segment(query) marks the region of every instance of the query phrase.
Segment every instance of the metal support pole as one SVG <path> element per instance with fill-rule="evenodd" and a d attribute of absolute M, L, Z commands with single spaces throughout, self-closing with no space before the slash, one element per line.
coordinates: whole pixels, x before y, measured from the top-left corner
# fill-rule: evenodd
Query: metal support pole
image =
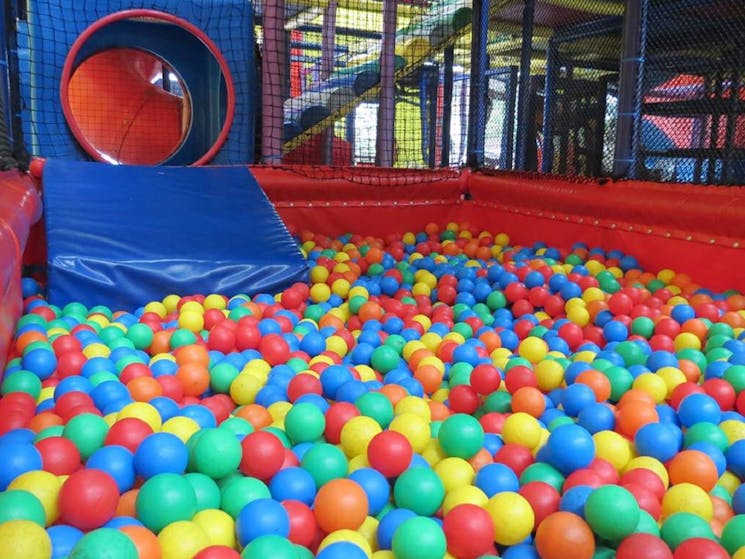
<path fill-rule="evenodd" d="M 641 112 L 644 59 L 645 54 L 648 0 L 627 0 L 623 29 L 623 46 L 619 78 L 617 136 L 616 140 L 613 173 L 616 178 L 636 178 L 639 161 L 639 151 L 641 140 Z"/>
<path fill-rule="evenodd" d="M 532 45 L 535 9 L 535 0 L 526 0 L 523 10 L 522 29 L 522 37 L 517 114 L 517 148 L 515 166 L 516 170 L 526 170 L 529 142 L 536 140 L 530 137 L 530 131 L 533 127 L 531 121 L 534 117 L 530 112 L 531 101 L 530 78 L 530 73 L 532 54 L 533 49 Z"/>
<path fill-rule="evenodd" d="M 395 103 L 395 47 L 397 0 L 384 0 L 383 13 L 383 28 L 380 67 L 381 74 L 377 130 L 376 165 L 383 167 L 392 167 L 394 163 Z"/>
<path fill-rule="evenodd" d="M 321 80 L 324 81 L 330 77 L 334 69 L 334 52 L 336 20 L 337 4 L 335 0 L 331 0 L 327 6 L 324 12 L 322 35 L 321 65 L 320 74 Z M 322 153 L 322 162 L 327 165 L 333 164 L 333 145 L 334 131 L 333 125 L 323 131 L 321 139 Z"/>
<path fill-rule="evenodd" d="M 556 106 L 556 93 L 558 77 L 558 46 L 552 38 L 548 44 L 544 93 L 543 130 L 543 151 L 542 162 L 540 171 L 543 173 L 551 173 L 553 166 L 554 149 L 553 138 L 553 119 Z"/>
<path fill-rule="evenodd" d="M 444 54 L 443 89 L 442 137 L 441 156 L 441 167 L 448 167 L 450 164 L 450 151 L 451 139 L 450 135 L 453 92 L 454 78 L 453 72 L 454 60 L 454 46 L 450 46 L 445 49 Z"/>
<path fill-rule="evenodd" d="M 264 163 L 271 164 L 281 163 L 282 157 L 282 148 L 284 113 L 283 107 L 284 99 L 282 94 L 287 78 L 288 68 L 286 50 L 287 43 L 284 22 L 285 4 L 284 0 L 268 0 L 264 5 L 263 27 L 264 37 L 262 60 L 262 158 Z"/>
<path fill-rule="evenodd" d="M 484 165 L 484 145 L 486 118 L 486 104 L 489 62 L 487 50 L 488 36 L 488 28 L 490 5 L 489 0 L 473 0 L 470 89 L 469 96 L 469 104 L 467 164 L 476 169 Z"/>

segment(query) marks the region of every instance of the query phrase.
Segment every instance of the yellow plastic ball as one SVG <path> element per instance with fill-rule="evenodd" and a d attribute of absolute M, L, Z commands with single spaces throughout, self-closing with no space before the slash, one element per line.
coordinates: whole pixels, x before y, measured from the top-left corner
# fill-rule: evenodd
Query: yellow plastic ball
<path fill-rule="evenodd" d="M 50 559 L 52 552 L 51 541 L 45 529 L 34 522 L 26 520 L 10 520 L 0 524 L 0 556 L 4 559 Z"/>
<path fill-rule="evenodd" d="M 583 351 L 576 352 L 572 357 L 572 361 L 578 362 L 582 362 L 591 363 L 596 358 L 597 354 L 595 352 L 588 350 Z"/>
<path fill-rule="evenodd" d="M 532 450 L 537 447 L 541 439 L 541 426 L 535 417 L 523 412 L 518 412 L 510 415 L 504 422 L 502 433 L 502 437 L 505 443 L 518 444 Z"/>
<path fill-rule="evenodd" d="M 292 407 L 292 403 L 283 401 L 273 402 L 267 409 L 270 414 L 273 420 L 283 425 L 285 417 Z"/>
<path fill-rule="evenodd" d="M 668 269 L 662 269 L 657 273 L 657 278 L 666 284 L 668 284 L 672 281 L 676 274 L 674 270 Z"/>
<path fill-rule="evenodd" d="M 394 412 L 396 415 L 400 415 L 404 413 L 412 413 L 421 417 L 427 421 L 431 421 L 431 409 L 424 399 L 414 396 L 406 396 L 398 401 L 394 408 Z"/>
<path fill-rule="evenodd" d="M 705 490 L 698 486 L 690 483 L 681 483 L 671 486 L 665 493 L 662 500 L 662 518 L 667 517 L 675 513 L 682 512 L 693 513 L 709 522 L 713 517 L 713 504 L 710 496 Z"/>
<path fill-rule="evenodd" d="M 200 332 L 204 327 L 204 316 L 202 312 L 187 310 L 180 313 L 178 317 L 178 327 L 184 329 L 194 332 Z"/>
<path fill-rule="evenodd" d="M 360 454 L 349 459 L 348 472 L 350 473 L 363 468 L 369 468 L 370 466 L 368 459 L 366 454 Z"/>
<path fill-rule="evenodd" d="M 449 395 L 449 388 L 440 388 L 434 392 L 431 396 L 431 400 L 436 402 L 443 403 L 448 399 Z"/>
<path fill-rule="evenodd" d="M 394 553 L 390 550 L 380 550 L 376 551 L 372 554 L 371 559 L 395 559 L 395 557 Z"/>
<path fill-rule="evenodd" d="M 229 391 L 231 397 L 237 405 L 251 404 L 255 402 L 256 396 L 265 383 L 254 374 L 250 373 L 240 373 L 231 383 Z"/>
<path fill-rule="evenodd" d="M 431 288 L 426 283 L 420 282 L 416 282 L 412 287 L 411 291 L 413 296 L 429 296 L 431 293 Z"/>
<path fill-rule="evenodd" d="M 144 402 L 134 402 L 126 405 L 121 409 L 117 415 L 117 419 L 119 420 L 130 417 L 140 419 L 149 425 L 154 432 L 160 431 L 162 424 L 162 419 L 157 409 L 151 404 Z"/>
<path fill-rule="evenodd" d="M 341 336 L 335 335 L 330 335 L 326 340 L 326 350 L 331 351 L 338 355 L 338 356 L 343 357 L 347 354 L 349 349 L 345 340 Z"/>
<path fill-rule="evenodd" d="M 460 487 L 471 485 L 475 476 L 475 472 L 473 467 L 469 462 L 462 458 L 456 457 L 446 457 L 434 465 L 434 471 L 440 478 L 445 488 L 446 492 L 449 492 Z"/>
<path fill-rule="evenodd" d="M 217 294 L 209 294 L 205 299 L 203 305 L 203 309 L 216 309 L 221 310 L 226 308 L 227 304 L 227 299 L 223 295 Z"/>
<path fill-rule="evenodd" d="M 509 360 L 512 354 L 507 348 L 496 348 L 491 352 L 489 356 L 491 360 L 493 365 L 501 369 L 505 367 Z"/>
<path fill-rule="evenodd" d="M 373 552 L 378 550 L 377 534 L 379 523 L 378 519 L 372 516 L 368 516 L 363 523 L 357 530 L 357 531 L 367 542 Z"/>
<path fill-rule="evenodd" d="M 349 292 L 351 285 L 349 281 L 343 278 L 340 278 L 335 280 L 332 284 L 331 289 L 332 293 L 342 298 L 346 298 Z"/>
<path fill-rule="evenodd" d="M 369 559 L 372 554 L 371 546 L 365 537 L 356 531 L 349 529 L 343 529 L 332 532 L 325 537 L 319 545 L 318 550 L 320 552 L 326 547 L 334 543 L 342 542 L 346 542 L 354 544 L 362 550 Z"/>
<path fill-rule="evenodd" d="M 388 429 L 399 433 L 405 436 L 410 443 L 414 452 L 421 453 L 429 443 L 431 436 L 431 432 L 429 423 L 418 415 L 408 412 L 397 416 L 390 423 Z"/>
<path fill-rule="evenodd" d="M 657 370 L 656 373 L 664 382 L 667 390 L 666 395 L 666 399 L 669 399 L 674 389 L 681 384 L 687 382 L 687 379 L 685 375 L 679 368 L 669 366 L 667 367 L 663 367 Z"/>
<path fill-rule="evenodd" d="M 491 517 L 495 530 L 495 542 L 500 545 L 507 546 L 514 545 L 521 542 L 527 538 L 534 528 L 535 516 L 529 502 L 522 496 L 515 492 L 500 492 L 489 499 L 484 507 Z"/>
<path fill-rule="evenodd" d="M 567 312 L 574 308 L 586 308 L 586 303 L 584 299 L 580 297 L 574 297 L 566 301 L 564 307 Z"/>
<path fill-rule="evenodd" d="M 311 282 L 315 284 L 322 283 L 326 282 L 330 274 L 329 270 L 324 266 L 317 265 L 311 268 L 310 273 L 310 278 Z"/>
<path fill-rule="evenodd" d="M 545 393 L 560 387 L 563 384 L 565 372 L 563 366 L 558 361 L 552 360 L 544 360 L 536 364 L 534 371 L 539 389 Z"/>
<path fill-rule="evenodd" d="M 725 471 L 716 484 L 723 487 L 731 495 L 735 494 L 734 493 L 741 484 L 739 478 L 733 473 L 729 471 Z"/>
<path fill-rule="evenodd" d="M 82 353 L 89 359 L 96 357 L 107 357 L 111 354 L 111 349 L 103 343 L 99 343 L 95 342 L 88 345 L 83 348 Z"/>
<path fill-rule="evenodd" d="M 616 432 L 606 430 L 595 433 L 592 437 L 596 448 L 595 457 L 604 459 L 612 464 L 617 471 L 621 472 L 633 457 L 633 443 Z"/>
<path fill-rule="evenodd" d="M 573 323 L 579 326 L 583 327 L 589 324 L 590 320 L 590 316 L 589 312 L 586 308 L 577 306 L 572 308 L 567 311 L 567 319 Z"/>
<path fill-rule="evenodd" d="M 58 497 L 61 486 L 59 479 L 53 474 L 49 472 L 41 470 L 34 470 L 23 473 L 18 476 L 7 486 L 7 490 L 22 490 L 32 494 L 39 500 L 45 512 L 46 526 L 50 526 L 58 519 L 59 515 Z"/>
<path fill-rule="evenodd" d="M 437 350 L 442 342 L 442 337 L 436 333 L 432 332 L 428 332 L 423 334 L 420 339 L 422 344 L 428 349 L 433 352 Z"/>
<path fill-rule="evenodd" d="M 436 368 L 439 372 L 444 374 L 445 370 L 445 366 L 442 360 L 435 356 L 426 356 L 420 360 L 419 365 L 422 366 L 432 366 Z"/>
<path fill-rule="evenodd" d="M 362 382 L 374 381 L 377 377 L 375 371 L 368 365 L 361 364 L 354 367 L 359 375 Z"/>
<path fill-rule="evenodd" d="M 269 372 L 271 369 L 271 365 L 266 361 L 262 359 L 252 359 L 242 368 L 241 373 L 250 373 L 254 374 L 257 378 L 262 379 L 265 381 L 268 377 Z"/>
<path fill-rule="evenodd" d="M 695 334 L 688 332 L 682 332 L 675 336 L 673 343 L 674 343 L 674 348 L 676 352 L 685 349 L 691 348 L 696 350 L 700 350 L 702 345 L 700 340 Z"/>
<path fill-rule="evenodd" d="M 519 343 L 518 350 L 519 355 L 532 363 L 537 363 L 545 358 L 549 350 L 548 345 L 543 339 L 535 336 L 528 336 Z"/>
<path fill-rule="evenodd" d="M 228 547 L 235 548 L 237 543 L 235 529 L 235 521 L 229 514 L 222 510 L 218 509 L 205 509 L 200 511 L 193 517 L 192 522 L 202 529 L 206 535 L 211 545 L 223 545 Z"/>
<path fill-rule="evenodd" d="M 487 503 L 488 499 L 487 495 L 478 487 L 471 485 L 467 485 L 454 489 L 447 493 L 443 501 L 442 508 L 444 514 L 446 514 L 453 508 L 461 504 L 473 504 L 482 507 Z"/>
<path fill-rule="evenodd" d="M 55 386 L 47 386 L 42 388 L 36 403 L 40 403 L 53 398 L 55 391 Z"/>
<path fill-rule="evenodd" d="M 427 316 L 422 314 L 417 314 L 412 317 L 412 320 L 420 324 L 424 330 L 428 330 L 432 325 L 431 319 Z"/>
<path fill-rule="evenodd" d="M 413 340 L 406 342 L 402 350 L 402 356 L 407 360 L 411 357 L 414 352 L 420 349 L 426 349 L 426 347 L 422 341 L 418 340 Z"/>
<path fill-rule="evenodd" d="M 200 314 L 204 314 L 204 307 L 197 301 L 192 300 L 184 303 L 179 309 L 179 313 L 190 312 L 196 312 Z"/>
<path fill-rule="evenodd" d="M 366 416 L 358 416 L 350 419 L 341 429 L 340 440 L 341 446 L 348 458 L 363 454 L 366 455 L 369 444 L 372 438 L 383 430 L 381 427 L 373 418 Z"/>
<path fill-rule="evenodd" d="M 184 416 L 174 416 L 164 422 L 161 428 L 161 432 L 166 432 L 174 435 L 182 441 L 186 443 L 193 434 L 200 430 L 200 425 L 192 418 Z"/>
<path fill-rule="evenodd" d="M 162 559 L 191 559 L 198 553 L 205 548 L 211 546 L 209 538 L 203 529 L 193 521 L 176 521 L 168 525 L 160 531 L 157 537 L 161 545 L 162 553 Z"/>
<path fill-rule="evenodd" d="M 669 475 L 667 470 L 661 462 L 655 458 L 647 456 L 639 456 L 631 459 L 625 467 L 623 471 L 625 472 L 640 468 L 647 469 L 658 475 L 662 481 L 666 489 L 669 485 Z"/>
<path fill-rule="evenodd" d="M 732 559 L 745 559 L 745 546 L 741 547 L 737 550 L 735 552 L 732 556 Z"/>
<path fill-rule="evenodd" d="M 447 455 L 436 438 L 431 438 L 429 442 L 421 452 L 421 455 L 430 466 L 434 466 L 447 457 Z"/>
<path fill-rule="evenodd" d="M 315 303 L 320 303 L 328 301 L 331 295 L 331 289 L 327 284 L 323 283 L 316 283 L 311 287 L 310 292 L 310 299 Z"/>
<path fill-rule="evenodd" d="M 654 373 L 646 372 L 638 376 L 632 383 L 632 388 L 641 390 L 649 394 L 653 398 L 656 403 L 663 403 L 667 396 L 667 392 L 668 388 L 663 378 Z"/>
<path fill-rule="evenodd" d="M 178 304 L 181 298 L 176 294 L 170 294 L 163 299 L 162 303 L 167 313 L 171 313 L 177 311 Z"/>
<path fill-rule="evenodd" d="M 359 285 L 354 285 L 350 290 L 348 295 L 350 299 L 356 296 L 360 296 L 364 298 L 369 298 L 370 295 L 368 290 L 366 287 Z"/>
<path fill-rule="evenodd" d="M 740 440 L 745 439 L 745 423 L 735 419 L 729 419 L 720 423 L 719 426 L 726 436 L 730 445 Z"/>
<path fill-rule="evenodd" d="M 158 301 L 153 301 L 146 304 L 144 308 L 144 312 L 153 313 L 157 314 L 160 318 L 164 318 L 168 313 L 168 311 L 163 303 Z"/>

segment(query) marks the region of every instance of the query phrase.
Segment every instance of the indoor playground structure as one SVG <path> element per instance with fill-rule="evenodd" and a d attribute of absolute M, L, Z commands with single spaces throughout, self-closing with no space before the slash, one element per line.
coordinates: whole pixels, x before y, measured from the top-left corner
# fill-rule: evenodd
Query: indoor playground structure
<path fill-rule="evenodd" d="M 745 32 L 745 4 L 733 0 L 8 0 L 0 17 L 0 542 L 3 559 L 745 559 Z"/>

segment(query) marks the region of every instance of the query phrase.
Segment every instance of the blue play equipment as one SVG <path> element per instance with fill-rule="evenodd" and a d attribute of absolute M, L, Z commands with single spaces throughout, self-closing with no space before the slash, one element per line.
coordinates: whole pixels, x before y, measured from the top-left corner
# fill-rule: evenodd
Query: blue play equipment
<path fill-rule="evenodd" d="M 29 5 L 29 18 L 19 22 L 19 54 L 21 73 L 27 80 L 23 83 L 25 137 L 32 153 L 46 157 L 82 160 L 91 159 L 78 144 L 66 123 L 62 108 L 60 85 L 63 67 L 73 44 L 82 32 L 103 18 L 127 10 L 154 10 L 180 18 L 201 30 L 219 49 L 232 76 L 235 89 L 235 116 L 226 140 L 211 162 L 216 164 L 251 163 L 254 156 L 254 126 L 257 98 L 256 91 L 255 42 L 253 34 L 253 5 L 243 0 L 227 0 L 217 3 L 200 0 L 108 0 L 104 2 L 55 2 L 40 0 Z M 184 141 L 165 163 L 175 165 L 193 163 L 212 146 L 224 122 L 226 101 L 225 83 L 217 61 L 198 37 L 178 25 L 138 18 L 113 22 L 95 31 L 80 49 L 74 67 L 92 55 L 111 48 L 133 48 L 148 52 L 164 60 L 182 78 L 191 99 L 192 113 L 191 125 Z"/>
<path fill-rule="evenodd" d="M 113 308 L 133 310 L 144 301 L 159 300 L 170 293 L 182 295 L 220 293 L 230 296 L 238 294 L 275 293 L 298 281 L 307 281 L 307 264 L 297 245 L 249 170 L 244 166 L 176 167 L 113 166 L 99 163 L 55 160 L 47 160 L 43 179 L 47 241 L 48 295 L 51 304 L 64 305 L 75 300 L 87 305 L 106 304 Z"/>

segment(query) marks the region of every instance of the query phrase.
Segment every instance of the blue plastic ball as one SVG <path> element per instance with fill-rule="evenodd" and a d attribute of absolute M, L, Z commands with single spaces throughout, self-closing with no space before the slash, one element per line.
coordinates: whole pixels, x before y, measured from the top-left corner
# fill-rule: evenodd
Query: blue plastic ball
<path fill-rule="evenodd" d="M 584 509 L 586 501 L 595 488 L 587 485 L 577 485 L 565 491 L 560 500 L 559 506 L 559 510 L 573 513 L 583 518 L 584 518 Z"/>
<path fill-rule="evenodd" d="M 562 394 L 561 400 L 561 404 L 567 415 L 575 417 L 587 406 L 596 403 L 595 393 L 588 385 L 577 383 L 566 387 Z"/>
<path fill-rule="evenodd" d="M 75 545 L 84 535 L 83 531 L 71 526 L 61 524 L 47 527 L 47 534 L 51 540 L 52 548 L 52 552 L 51 559 L 63 559 L 67 558 Z"/>
<path fill-rule="evenodd" d="M 689 427 L 698 422 L 707 422 L 716 424 L 720 423 L 722 411 L 716 400 L 707 394 L 703 393 L 694 393 L 687 396 L 681 401 L 678 410 L 678 417 L 681 423 L 685 427 Z"/>
<path fill-rule="evenodd" d="M 134 464 L 135 470 L 138 475 L 147 479 L 158 474 L 166 473 L 183 474 L 188 464 L 189 452 L 187 447 L 180 438 L 170 433 L 164 432 L 158 432 L 147 436 L 141 443 L 134 454 Z"/>
<path fill-rule="evenodd" d="M 356 470 L 349 475 L 349 479 L 355 481 L 365 491 L 368 500 L 369 514 L 373 516 L 379 514 L 390 501 L 390 485 L 384 475 L 372 468 L 361 468 Z"/>
<path fill-rule="evenodd" d="M 662 462 L 666 462 L 671 459 L 680 451 L 682 444 L 678 434 L 679 430 L 675 426 L 668 423 L 648 423 L 640 428 L 636 433 L 634 439 L 634 444 L 639 454 L 645 456 L 650 456 Z"/>
<path fill-rule="evenodd" d="M 271 499 L 257 499 L 246 504 L 241 510 L 236 520 L 236 535 L 241 546 L 245 546 L 256 538 L 266 535 L 276 535 L 284 537 L 289 536 L 290 526 L 289 516 L 286 510 L 278 501 Z"/>
<path fill-rule="evenodd" d="M 392 547 L 392 542 L 396 531 L 401 524 L 407 520 L 417 516 L 415 512 L 407 509 L 398 508 L 393 509 L 383 516 L 379 523 L 377 531 L 377 537 L 379 548 L 383 550 L 390 550 Z"/>
<path fill-rule="evenodd" d="M 1 465 L 0 466 L 0 491 L 4 491 L 11 482 L 17 477 L 25 472 L 42 469 L 42 457 L 38 450 L 32 444 L 26 443 L 12 442 L 0 446 Z"/>
<path fill-rule="evenodd" d="M 591 434 L 606 430 L 613 430 L 615 425 L 615 415 L 612 409 L 607 405 L 596 402 L 583 408 L 578 415 L 578 419 L 577 423 Z"/>
<path fill-rule="evenodd" d="M 115 481 L 121 494 L 133 488 L 135 482 L 136 476 L 134 464 L 134 455 L 126 447 L 115 445 L 108 445 L 100 448 L 91 455 L 86 463 L 87 468 L 102 470 L 110 475 Z"/>
<path fill-rule="evenodd" d="M 291 500 L 299 501 L 311 506 L 316 496 L 316 487 L 314 479 L 308 471 L 299 467 L 289 467 L 279 471 L 274 475 L 269 484 L 269 489 L 273 498 L 278 501 Z M 302 460 L 302 456 L 298 456 L 298 460 Z M 311 442 L 308 448 L 313 445 Z"/>
<path fill-rule="evenodd" d="M 581 426 L 574 424 L 565 424 L 554 429 L 549 436 L 547 444 L 551 458 L 550 463 L 565 475 L 589 466 L 595 456 L 595 445 L 590 433 Z"/>
<path fill-rule="evenodd" d="M 504 464 L 497 463 L 488 464 L 480 468 L 474 480 L 473 484 L 484 492 L 490 498 L 498 493 L 505 492 L 517 492 L 520 486 L 518 477 L 510 467 Z"/>

